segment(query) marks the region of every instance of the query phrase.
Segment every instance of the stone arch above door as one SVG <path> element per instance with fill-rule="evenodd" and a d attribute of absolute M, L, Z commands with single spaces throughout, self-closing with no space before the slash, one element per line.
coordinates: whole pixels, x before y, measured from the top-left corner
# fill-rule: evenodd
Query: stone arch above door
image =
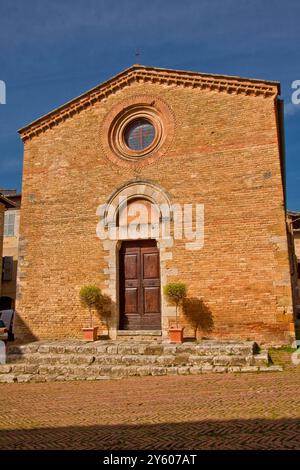
<path fill-rule="evenodd" d="M 124 201 L 129 202 L 134 199 L 146 200 L 158 206 L 162 209 L 162 220 L 167 222 L 170 218 L 171 210 L 171 204 L 169 196 L 166 191 L 158 185 L 150 181 L 138 181 L 134 180 L 127 183 L 123 186 L 112 193 L 109 197 L 106 204 L 105 219 L 105 226 L 116 225 L 118 213 Z"/>
<path fill-rule="evenodd" d="M 157 225 L 161 222 L 162 217 L 158 206 L 150 201 L 146 198 L 139 197 L 133 198 L 128 200 L 126 205 L 119 207 L 117 221 L 117 226 L 119 227 L 126 226 L 131 223 L 136 223 L 138 215 L 138 223 L 147 224 L 151 223 Z"/>

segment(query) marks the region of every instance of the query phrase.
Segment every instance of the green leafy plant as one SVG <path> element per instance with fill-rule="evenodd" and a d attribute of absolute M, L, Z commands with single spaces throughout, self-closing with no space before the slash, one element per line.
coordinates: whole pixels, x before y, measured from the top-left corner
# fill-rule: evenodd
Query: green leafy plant
<path fill-rule="evenodd" d="M 179 282 L 175 283 L 168 283 L 168 284 L 164 286 L 164 294 L 171 303 L 175 304 L 176 308 L 176 328 L 178 328 L 178 308 L 185 298 L 187 293 L 187 289 L 186 284 Z"/>
<path fill-rule="evenodd" d="M 83 305 L 89 309 L 90 319 L 90 328 L 93 328 L 93 315 L 92 313 L 93 309 L 98 309 L 101 304 L 102 295 L 101 293 L 101 289 L 96 286 L 92 285 L 86 285 L 81 288 L 79 293 L 80 299 Z"/>

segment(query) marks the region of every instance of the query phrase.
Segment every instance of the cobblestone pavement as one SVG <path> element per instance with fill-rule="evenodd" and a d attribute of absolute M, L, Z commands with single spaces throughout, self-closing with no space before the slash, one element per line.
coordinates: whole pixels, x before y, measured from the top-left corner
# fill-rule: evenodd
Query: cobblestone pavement
<path fill-rule="evenodd" d="M 4 384 L 0 385 L 1 405 L 0 436 L 0 449 L 193 449 L 300 449 L 300 366 L 293 366 L 280 373 L 224 374 L 203 374 L 199 376 L 185 376 L 130 378 L 122 380 L 104 380 L 96 382 L 45 383 L 29 384 Z M 282 354 L 288 365 L 289 356 Z"/>

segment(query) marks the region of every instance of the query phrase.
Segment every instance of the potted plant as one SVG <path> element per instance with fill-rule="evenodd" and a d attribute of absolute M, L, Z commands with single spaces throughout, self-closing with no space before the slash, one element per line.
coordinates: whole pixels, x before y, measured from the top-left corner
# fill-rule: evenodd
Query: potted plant
<path fill-rule="evenodd" d="M 176 283 L 169 283 L 164 286 L 164 294 L 171 303 L 175 304 L 176 308 L 176 327 L 169 327 L 169 336 L 172 343 L 181 343 L 183 339 L 183 328 L 179 326 L 178 311 L 179 306 L 183 301 L 186 296 L 186 290 L 187 292 L 186 284 L 180 282 Z"/>
<path fill-rule="evenodd" d="M 101 290 L 97 287 L 93 285 L 86 285 L 81 288 L 79 293 L 80 299 L 83 305 L 89 309 L 90 319 L 90 323 L 89 327 L 86 327 L 82 329 L 84 336 L 84 341 L 93 341 L 97 340 L 98 327 L 93 325 L 93 309 L 97 309 L 101 302 Z"/>

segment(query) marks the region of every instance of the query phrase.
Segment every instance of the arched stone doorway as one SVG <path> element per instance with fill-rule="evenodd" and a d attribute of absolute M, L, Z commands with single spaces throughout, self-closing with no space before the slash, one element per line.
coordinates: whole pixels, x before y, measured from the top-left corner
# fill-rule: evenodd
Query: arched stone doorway
<path fill-rule="evenodd" d="M 141 307 L 143 300 L 143 296 L 137 304 L 132 291 L 131 308 L 137 312 L 135 329 L 161 331 L 163 336 L 167 334 L 168 326 L 168 317 L 170 313 L 170 307 L 166 304 L 161 287 L 168 282 L 168 275 L 173 276 L 177 274 L 177 269 L 168 269 L 167 264 L 172 258 L 172 249 L 174 241 L 172 236 L 164 235 L 169 232 L 167 228 L 170 223 L 171 205 L 170 199 L 166 192 L 159 186 L 152 182 L 135 180 L 118 189 L 108 198 L 105 209 L 102 213 L 105 227 L 116 227 L 116 238 L 109 237 L 103 240 L 103 247 L 109 254 L 105 257 L 107 264 L 106 270 L 107 275 L 106 286 L 104 293 L 109 296 L 112 301 L 110 328 L 111 338 L 116 339 L 119 330 L 130 329 L 130 322 L 126 324 L 123 319 L 124 315 L 122 300 L 122 294 L 124 304 L 124 293 L 121 289 L 121 282 L 127 282 L 121 279 L 122 250 L 127 242 L 131 240 L 127 232 L 123 232 L 124 225 L 124 200 L 126 200 L 125 214 L 131 217 L 135 204 L 142 204 L 145 209 L 145 213 L 151 209 L 154 214 L 154 231 L 148 230 L 146 237 L 142 233 L 137 235 L 132 243 L 134 249 L 139 252 L 136 256 L 142 256 L 140 243 L 151 244 L 149 248 L 153 250 L 155 248 L 157 255 L 153 255 L 152 260 L 157 256 L 153 266 L 149 270 L 154 269 L 158 270 L 151 280 L 159 285 L 149 286 L 154 288 L 148 291 L 147 305 Z M 140 291 L 145 280 L 142 272 L 136 280 L 140 286 Z M 147 318 L 147 313 L 154 313 L 151 318 Z M 145 223 L 149 230 L 151 224 Z M 150 281 L 153 274 L 150 272 Z M 137 291 L 135 295 L 141 295 Z"/>

